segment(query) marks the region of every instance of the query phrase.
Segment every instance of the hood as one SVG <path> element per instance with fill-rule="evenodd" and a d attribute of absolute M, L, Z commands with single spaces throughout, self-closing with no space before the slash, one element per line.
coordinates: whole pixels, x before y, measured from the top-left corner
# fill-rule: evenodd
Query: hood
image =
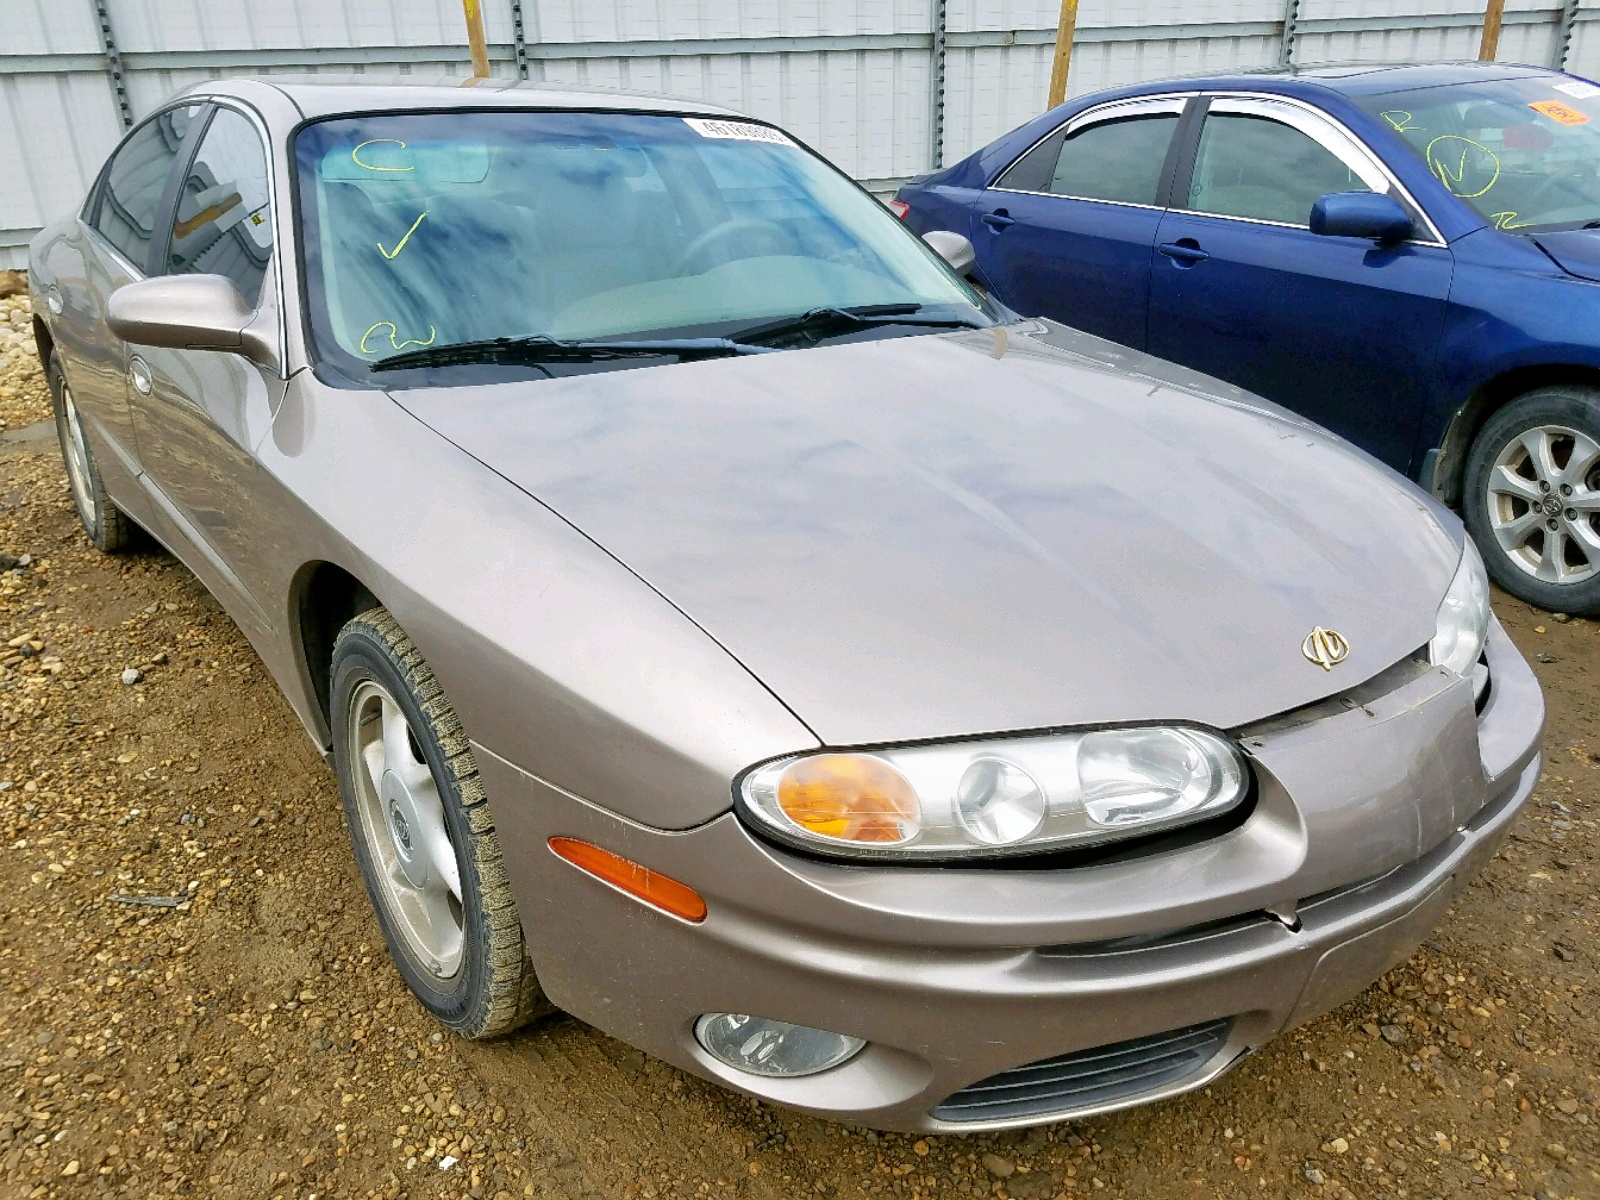
<path fill-rule="evenodd" d="M 1600 230 L 1569 230 L 1531 235 L 1531 239 L 1564 271 L 1579 278 L 1600 281 Z"/>
<path fill-rule="evenodd" d="M 1425 645 L 1461 552 L 1418 490 L 1344 442 L 1241 392 L 1205 396 L 1187 385 L 1200 377 L 1055 326 L 1033 324 L 480 387 L 396 391 L 393 398 L 432 428 L 568 520 L 679 607 L 758 677 L 829 745 L 864 744 L 1093 723 L 1177 719 L 1234 727 L 1339 693 Z M 1302 656 L 1301 645 L 1316 625 L 1341 632 L 1351 645 L 1345 662 L 1327 672 Z"/>

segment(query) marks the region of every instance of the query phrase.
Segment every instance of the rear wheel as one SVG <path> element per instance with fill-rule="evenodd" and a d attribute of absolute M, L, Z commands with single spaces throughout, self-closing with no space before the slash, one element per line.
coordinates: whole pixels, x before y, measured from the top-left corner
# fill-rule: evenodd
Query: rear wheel
<path fill-rule="evenodd" d="M 1478 435 L 1468 461 L 1463 498 L 1464 518 L 1496 583 L 1515 596 L 1548 610 L 1590 615 L 1600 612 L 1600 389 L 1572 385 L 1543 388 L 1521 396 L 1496 413 Z"/>
<path fill-rule="evenodd" d="M 75 400 L 58 355 L 52 353 L 47 368 L 47 378 L 51 392 L 54 418 L 74 506 L 87 535 L 97 548 L 106 553 L 116 553 L 128 544 L 133 524 L 106 494 Z"/>
<path fill-rule="evenodd" d="M 377 608 L 352 619 L 341 631 L 334 645 L 331 686 L 335 764 L 356 858 L 392 957 L 414 995 L 449 1029 L 471 1039 L 510 1033 L 545 1007 L 525 951 L 520 922 L 471 746 L 437 680 L 413 643 L 387 611 Z"/>

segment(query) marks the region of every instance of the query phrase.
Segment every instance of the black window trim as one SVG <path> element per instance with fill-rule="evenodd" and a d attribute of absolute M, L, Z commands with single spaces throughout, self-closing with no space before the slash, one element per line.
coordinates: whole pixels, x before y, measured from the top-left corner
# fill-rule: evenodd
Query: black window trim
<path fill-rule="evenodd" d="M 1165 92 L 1122 98 L 1085 109 L 1052 128 L 1028 146 L 999 172 L 985 190 L 1005 193 L 1164 212 L 1170 205 L 1171 189 L 1178 149 L 1184 145 L 1193 110 L 1208 99 L 1192 92 Z M 1069 134 L 1077 128 L 1112 120 L 1132 118 L 1144 115 L 1160 115 L 1161 110 L 1142 114 L 1136 107 L 1157 102 L 1179 103 L 1177 125 L 1169 142 L 1157 188 L 1156 204 L 1146 204 L 1093 197 L 1086 197 L 1004 186 L 1004 179 L 1019 163 L 1041 145 L 1065 131 Z"/>
<path fill-rule="evenodd" d="M 180 108 L 198 106 L 201 110 L 195 120 L 209 123 L 211 102 L 207 96 L 184 95 L 156 109 L 126 132 L 102 165 L 80 216 L 80 223 L 98 246 L 110 254 L 137 280 L 154 277 L 149 269 L 152 260 L 148 255 L 145 264 L 136 264 L 98 229 L 97 224 L 112 165 L 127 145 L 143 128 L 167 113 Z M 166 202 L 173 183 L 174 175 L 170 174 L 155 213 L 157 231 L 165 224 L 164 218 L 168 211 Z M 185 171 L 193 152 L 192 147 L 189 154 L 183 157 Z M 151 247 L 155 245 L 159 235 L 152 234 Z M 175 156 L 172 170 L 176 172 L 178 160 Z"/>

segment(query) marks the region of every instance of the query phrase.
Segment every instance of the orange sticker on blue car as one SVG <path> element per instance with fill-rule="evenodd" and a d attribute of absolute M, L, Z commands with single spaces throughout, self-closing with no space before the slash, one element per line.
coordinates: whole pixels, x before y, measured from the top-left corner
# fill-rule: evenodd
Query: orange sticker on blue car
<path fill-rule="evenodd" d="M 1563 125 L 1572 126 L 1589 123 L 1591 119 L 1588 115 L 1559 101 L 1549 100 L 1530 103 L 1528 107 Z"/>

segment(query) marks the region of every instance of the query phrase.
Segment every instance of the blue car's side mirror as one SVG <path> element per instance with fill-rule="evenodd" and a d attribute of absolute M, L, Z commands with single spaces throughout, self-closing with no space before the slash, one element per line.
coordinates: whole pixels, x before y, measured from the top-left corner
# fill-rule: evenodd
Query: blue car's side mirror
<path fill-rule="evenodd" d="M 1413 222 L 1399 202 L 1391 196 L 1369 192 L 1337 192 L 1321 196 L 1314 202 L 1310 213 L 1309 226 L 1313 234 L 1371 239 L 1384 243 L 1399 241 L 1411 236 L 1414 230 Z"/>

